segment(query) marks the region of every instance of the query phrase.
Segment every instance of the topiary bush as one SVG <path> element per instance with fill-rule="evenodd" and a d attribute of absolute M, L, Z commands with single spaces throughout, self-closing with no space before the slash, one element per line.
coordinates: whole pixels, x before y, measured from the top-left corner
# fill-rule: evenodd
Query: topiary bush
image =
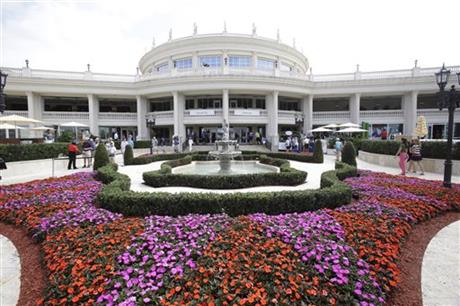
<path fill-rule="evenodd" d="M 94 170 L 98 170 L 99 168 L 107 165 L 110 163 L 108 153 L 104 144 L 100 143 L 96 148 L 95 157 L 93 168 Z"/>
<path fill-rule="evenodd" d="M 323 163 L 324 161 L 324 153 L 322 149 L 322 143 L 320 139 L 317 139 L 315 142 L 314 152 L 313 155 L 313 159 L 318 163 Z"/>
<path fill-rule="evenodd" d="M 352 142 L 351 141 L 347 141 L 344 146 L 342 152 L 342 162 L 352 166 L 355 167 L 356 167 L 356 151 L 354 146 Z"/>
<path fill-rule="evenodd" d="M 133 162 L 134 157 L 133 152 L 133 148 L 129 145 L 127 145 L 124 152 L 123 157 L 124 161 L 124 165 L 131 165 Z"/>

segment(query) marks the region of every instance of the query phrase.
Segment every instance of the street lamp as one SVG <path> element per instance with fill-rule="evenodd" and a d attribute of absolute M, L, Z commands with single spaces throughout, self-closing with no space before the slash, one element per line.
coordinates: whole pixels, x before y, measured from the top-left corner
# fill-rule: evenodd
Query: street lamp
<path fill-rule="evenodd" d="M 303 114 L 295 114 L 295 125 L 300 129 L 302 129 L 303 124 L 304 120 L 304 118 Z"/>
<path fill-rule="evenodd" d="M 146 116 L 146 126 L 149 128 L 153 128 L 155 125 L 155 117 L 153 115 L 150 115 Z M 153 154 L 153 148 L 151 144 L 150 149 L 150 154 Z"/>
<path fill-rule="evenodd" d="M 443 65 L 439 72 L 435 73 L 436 78 L 436 82 L 440 90 L 438 94 L 438 106 L 441 111 L 444 107 L 448 109 L 448 123 L 447 146 L 447 154 L 445 162 L 444 177 L 443 187 L 451 188 L 452 166 L 452 142 L 453 136 L 454 114 L 456 107 L 460 107 L 460 97 L 459 93 L 455 89 L 455 85 L 452 85 L 450 91 L 446 92 L 445 88 L 448 83 L 450 74 L 450 70 L 446 69 L 443 63 Z M 457 75 L 459 84 L 460 84 L 460 71 Z"/>
<path fill-rule="evenodd" d="M 5 100 L 6 96 L 3 92 L 3 90 L 6 85 L 7 76 L 9 76 L 5 73 L 3 73 L 0 69 L 0 113 L 4 114 L 3 113 L 6 107 L 6 105 Z"/>

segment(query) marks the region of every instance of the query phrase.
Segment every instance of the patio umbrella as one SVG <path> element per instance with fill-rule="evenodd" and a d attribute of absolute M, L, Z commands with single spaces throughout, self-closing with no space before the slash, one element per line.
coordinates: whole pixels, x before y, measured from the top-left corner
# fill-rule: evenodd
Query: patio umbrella
<path fill-rule="evenodd" d="M 43 122 L 35 119 L 30 118 L 17 115 L 11 115 L 7 116 L 0 116 L 0 122 L 5 123 L 11 123 L 15 125 L 20 124 L 30 124 L 32 123 L 43 124 Z"/>
<path fill-rule="evenodd" d="M 329 124 L 325 126 L 322 127 L 325 128 L 337 128 L 340 126 L 336 124 Z"/>
<path fill-rule="evenodd" d="M 333 130 L 325 128 L 326 127 L 320 127 L 316 128 L 309 131 L 313 133 L 316 132 L 333 132 Z"/>
<path fill-rule="evenodd" d="M 60 127 L 74 127 L 75 137 L 77 137 L 77 129 L 79 128 L 90 127 L 87 125 L 82 123 L 76 122 L 69 122 L 61 124 L 60 123 Z"/>
<path fill-rule="evenodd" d="M 345 128 L 338 131 L 336 132 L 339 133 L 358 133 L 367 132 L 367 130 L 359 128 L 353 127 L 348 127 L 350 128 Z"/>
<path fill-rule="evenodd" d="M 353 123 L 349 122 L 348 123 L 344 123 L 339 125 L 338 127 L 343 128 L 360 128 L 360 125 L 358 124 Z"/>
<path fill-rule="evenodd" d="M 55 130 L 55 129 L 51 127 L 41 126 L 39 127 L 30 128 L 30 130 L 39 131 Z"/>

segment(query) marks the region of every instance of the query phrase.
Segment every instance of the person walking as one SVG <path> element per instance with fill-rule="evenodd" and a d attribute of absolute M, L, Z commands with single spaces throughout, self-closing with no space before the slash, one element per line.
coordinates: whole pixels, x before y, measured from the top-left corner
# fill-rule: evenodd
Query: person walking
<path fill-rule="evenodd" d="M 116 148 L 114 143 L 112 139 L 110 137 L 107 143 L 106 142 L 106 147 L 109 157 L 111 163 L 114 163 L 115 161 Z"/>
<path fill-rule="evenodd" d="M 72 165 L 73 167 L 73 169 L 77 169 L 76 164 L 76 156 L 79 151 L 78 146 L 77 148 L 76 142 L 74 139 L 71 144 L 68 145 L 68 155 L 69 159 L 68 166 L 68 170 L 72 169 L 71 168 Z"/>
<path fill-rule="evenodd" d="M 408 149 L 408 143 L 406 138 L 402 138 L 401 141 L 401 143 L 395 157 L 399 156 L 399 164 L 401 171 L 401 175 L 405 176 L 406 172 L 406 164 L 408 157 L 408 153 L 407 155 Z"/>
<path fill-rule="evenodd" d="M 413 173 L 416 173 L 415 164 L 419 167 L 421 172 L 420 175 L 424 175 L 424 170 L 423 166 L 421 162 L 422 160 L 421 147 L 420 142 L 418 139 L 414 139 L 411 144 L 410 150 L 409 150 L 411 155 L 409 167 L 408 171 L 409 173 L 412 168 Z"/>
<path fill-rule="evenodd" d="M 123 138 L 120 145 L 121 152 L 123 155 L 126 149 L 126 147 L 128 144 L 127 140 L 124 138 Z"/>
<path fill-rule="evenodd" d="M 83 154 L 84 160 L 83 158 L 84 164 L 83 168 L 90 167 L 91 165 L 92 150 L 92 146 L 89 139 L 86 139 L 83 143 L 82 147 L 83 149 Z"/>
<path fill-rule="evenodd" d="M 188 139 L 189 151 L 190 152 L 192 152 L 193 143 L 193 139 L 191 137 Z"/>
<path fill-rule="evenodd" d="M 151 142 L 152 154 L 156 151 L 158 154 L 158 141 L 156 137 L 154 136 L 153 135 Z"/>
<path fill-rule="evenodd" d="M 338 161 L 342 160 L 341 159 L 341 155 L 343 146 L 343 143 L 342 143 L 340 138 L 337 138 L 335 143 L 336 159 Z"/>

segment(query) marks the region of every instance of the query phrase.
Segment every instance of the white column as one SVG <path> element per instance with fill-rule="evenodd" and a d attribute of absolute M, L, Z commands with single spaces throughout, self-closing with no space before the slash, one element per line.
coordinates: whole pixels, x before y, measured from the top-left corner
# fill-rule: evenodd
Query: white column
<path fill-rule="evenodd" d="M 90 133 L 93 135 L 99 135 L 98 117 L 99 111 L 99 101 L 97 97 L 93 94 L 89 94 L 88 97 L 88 101 L 89 119 Z"/>
<path fill-rule="evenodd" d="M 31 92 L 27 92 L 26 95 L 27 95 L 28 109 L 28 117 L 31 118 L 38 120 L 41 120 L 42 116 L 42 112 L 44 111 L 43 103 L 43 99 L 42 98 L 39 94 Z"/>
<path fill-rule="evenodd" d="M 171 93 L 173 94 L 173 108 L 174 130 L 174 135 L 178 135 L 180 137 L 181 141 L 185 141 L 186 133 L 184 124 L 183 123 L 183 118 L 185 106 L 185 96 L 175 91 L 175 92 Z"/>
<path fill-rule="evenodd" d="M 407 93 L 403 96 L 404 123 L 404 135 L 409 136 L 411 136 L 414 132 L 415 126 L 416 128 L 417 112 L 417 100 L 418 92 L 414 91 Z"/>
<path fill-rule="evenodd" d="M 141 140 L 145 140 L 149 139 L 148 129 L 147 128 L 146 123 L 147 105 L 147 101 L 145 97 L 138 95 L 137 97 L 136 95 L 137 105 L 137 126 L 138 132 L 137 139 Z"/>
<path fill-rule="evenodd" d="M 352 123 L 360 124 L 360 94 L 358 93 L 356 93 L 351 96 L 349 101 L 350 113 L 350 118 Z"/>
<path fill-rule="evenodd" d="M 224 89 L 223 91 L 222 102 L 223 120 L 227 122 L 227 124 L 230 124 L 229 119 L 229 91 L 228 89 Z"/>
<path fill-rule="evenodd" d="M 312 128 L 313 124 L 313 95 L 310 95 L 303 97 L 302 104 L 302 109 L 304 117 L 303 134 L 307 136 L 309 132 Z"/>
<path fill-rule="evenodd" d="M 266 96 L 266 104 L 268 116 L 267 133 L 268 138 L 272 143 L 272 151 L 278 151 L 278 97 L 279 91 L 275 91 L 271 94 Z"/>

